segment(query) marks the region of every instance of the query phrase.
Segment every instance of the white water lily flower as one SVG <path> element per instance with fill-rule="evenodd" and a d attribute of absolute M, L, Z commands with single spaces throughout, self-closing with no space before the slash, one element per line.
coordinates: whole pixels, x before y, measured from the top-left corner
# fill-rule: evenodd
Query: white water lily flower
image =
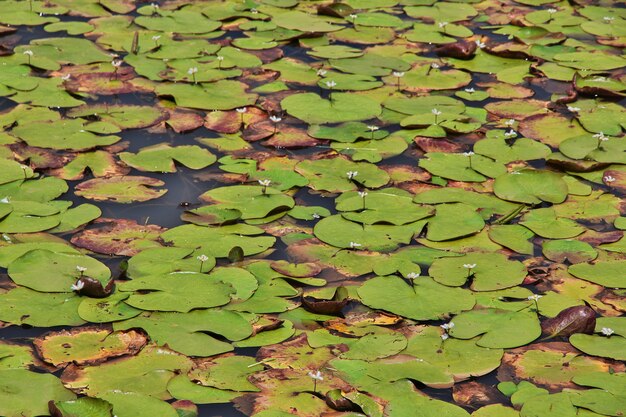
<path fill-rule="evenodd" d="M 515 124 L 515 120 L 514 119 L 510 119 L 505 122 L 504 121 L 505 126 L 511 127 L 512 126 Z"/>
<path fill-rule="evenodd" d="M 351 180 L 352 179 L 358 175 L 358 171 L 348 171 L 346 174 L 348 178 L 349 179 Z"/>
<path fill-rule="evenodd" d="M 192 67 L 188 69 L 187 73 L 190 75 L 194 74 L 198 72 L 198 68 L 196 67 Z"/>
<path fill-rule="evenodd" d="M 336 82 L 335 82 L 331 80 L 332 81 L 326 81 L 326 83 L 325 83 L 327 87 L 332 88 L 336 86 Z"/>
<path fill-rule="evenodd" d="M 379 127 L 373 125 L 369 125 L 367 126 L 368 130 L 369 130 L 373 132 L 379 130 Z"/>
<path fill-rule="evenodd" d="M 475 153 L 472 151 L 467 151 L 469 152 L 464 152 L 463 155 L 467 157 L 473 156 Z"/>
<path fill-rule="evenodd" d="M 349 244 L 350 248 L 354 249 L 362 246 L 362 244 L 354 242 L 350 242 Z"/>
<path fill-rule="evenodd" d="M 368 195 L 368 193 L 364 191 L 363 191 L 359 191 L 358 194 L 361 198 L 366 198 L 364 197 Z"/>
<path fill-rule="evenodd" d="M 34 54 L 32 50 L 27 50 L 22 53 L 25 55 L 27 55 L 32 57 Z"/>
<path fill-rule="evenodd" d="M 391 73 L 393 74 L 392 75 L 399 78 L 403 77 L 405 74 L 405 72 L 395 71 Z"/>
<path fill-rule="evenodd" d="M 349 17 L 350 19 L 354 20 L 359 16 L 356 14 L 350 14 Z"/>
<path fill-rule="evenodd" d="M 615 18 L 613 17 L 608 16 L 604 16 L 603 19 L 604 21 L 608 23 L 612 22 Z"/>
<path fill-rule="evenodd" d="M 274 123 L 277 123 L 281 121 L 282 119 L 283 118 L 273 115 L 268 118 Z"/>
<path fill-rule="evenodd" d="M 474 93 L 475 91 L 475 89 L 473 88 L 466 88 L 464 91 L 468 93 Z"/>
<path fill-rule="evenodd" d="M 154 35 L 153 37 L 152 35 L 152 40 L 157 41 L 161 38 L 161 35 Z"/>
<path fill-rule="evenodd" d="M 472 269 L 476 267 L 478 265 L 476 264 L 463 264 L 463 267 L 468 269 Z"/>
<path fill-rule="evenodd" d="M 442 113 L 442 112 L 435 108 L 434 107 L 431 111 L 431 113 L 435 115 L 436 116 L 441 115 Z"/>
<path fill-rule="evenodd" d="M 199 262 L 204 262 L 208 261 L 209 257 L 204 254 L 200 254 L 202 255 L 197 256 L 197 260 L 201 261 Z"/>
<path fill-rule="evenodd" d="M 320 70 L 317 70 L 317 75 L 321 77 L 325 76 L 327 74 L 327 70 L 322 69 L 318 69 Z"/>
<path fill-rule="evenodd" d="M 528 295 L 527 299 L 533 301 L 538 301 L 541 297 L 542 299 L 542 295 L 536 294 L 534 294 L 529 296 Z"/>
<path fill-rule="evenodd" d="M 216 59 L 219 61 L 223 61 L 225 59 L 223 58 L 225 57 L 221 56 L 218 55 Z"/>
<path fill-rule="evenodd" d="M 71 77 L 71 74 L 67 74 L 63 76 L 60 78 L 64 81 L 68 81 Z"/>
<path fill-rule="evenodd" d="M 111 61 L 111 65 L 116 68 L 118 68 L 122 65 L 123 61 L 121 60 L 116 60 L 118 59 Z"/>
<path fill-rule="evenodd" d="M 603 132 L 599 132 L 599 133 L 593 135 L 592 137 L 597 139 L 601 141 L 608 141 L 609 139 L 609 137 L 605 136 Z"/>
<path fill-rule="evenodd" d="M 579 112 L 581 109 L 578 107 L 568 106 L 567 109 L 568 111 L 573 112 Z"/>
<path fill-rule="evenodd" d="M 453 328 L 455 325 L 451 320 L 449 323 L 443 324 L 439 326 L 446 331 L 447 331 Z"/>
<path fill-rule="evenodd" d="M 319 370 L 315 372 L 311 371 L 308 372 L 308 376 L 315 380 L 323 381 L 324 379 L 320 371 Z"/>
<path fill-rule="evenodd" d="M 321 216 L 319 214 L 315 213 L 313 213 L 312 216 L 314 219 L 319 219 Z"/>
<path fill-rule="evenodd" d="M 262 186 L 266 187 L 270 185 L 271 184 L 271 180 L 267 179 L 263 179 L 265 180 L 258 180 L 258 183 Z"/>
<path fill-rule="evenodd" d="M 438 24 L 439 28 L 443 28 L 449 24 L 449 22 L 444 22 L 446 21 L 442 22 L 441 22 Z"/>
<path fill-rule="evenodd" d="M 246 107 L 241 107 L 243 108 L 237 108 L 235 109 L 237 113 L 244 113 L 248 110 L 247 109 Z"/>
<path fill-rule="evenodd" d="M 446 333 L 442 333 L 444 334 L 441 334 L 441 338 L 443 342 L 444 341 L 448 339 L 449 337 L 450 336 Z"/>
<path fill-rule="evenodd" d="M 78 280 L 76 283 L 71 285 L 70 289 L 77 292 L 83 289 L 85 285 L 83 281 Z"/>
<path fill-rule="evenodd" d="M 608 175 L 603 178 L 604 182 L 608 183 L 612 183 L 612 182 L 616 181 L 616 178 L 613 177 L 609 175 Z"/>
<path fill-rule="evenodd" d="M 614 334 L 614 330 L 610 328 L 606 327 L 604 327 L 601 329 L 601 333 L 605 336 L 612 336 L 610 335 Z"/>
<path fill-rule="evenodd" d="M 76 266 L 76 270 L 80 273 L 82 274 L 83 273 L 88 269 L 85 267 L 80 266 Z"/>
<path fill-rule="evenodd" d="M 517 136 L 517 132 L 511 129 L 511 130 L 508 131 L 504 133 L 504 137 L 507 138 L 513 138 Z"/>
<path fill-rule="evenodd" d="M 547 12 L 551 14 L 557 13 L 558 11 L 558 10 L 554 8 L 549 8 L 551 9 L 547 9 Z"/>
<path fill-rule="evenodd" d="M 411 272 L 406 275 L 406 278 L 413 280 L 419 277 L 420 275 L 420 273 L 415 272 Z"/>
<path fill-rule="evenodd" d="M 440 67 L 440 65 L 436 63 L 431 63 L 431 65 L 430 65 L 432 69 L 439 69 Z"/>
<path fill-rule="evenodd" d="M 476 40 L 475 42 L 477 46 L 481 49 L 485 48 L 486 46 L 486 44 L 479 40 Z"/>

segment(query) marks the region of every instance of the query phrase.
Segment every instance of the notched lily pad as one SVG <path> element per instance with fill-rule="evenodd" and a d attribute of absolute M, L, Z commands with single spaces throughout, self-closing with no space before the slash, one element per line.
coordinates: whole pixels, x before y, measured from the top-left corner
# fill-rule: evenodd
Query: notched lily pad
<path fill-rule="evenodd" d="M 158 198 L 168 191 L 164 189 L 151 188 L 165 185 L 163 181 L 154 178 L 139 176 L 115 176 L 108 178 L 98 178 L 85 181 L 77 185 L 75 189 L 75 194 L 92 200 L 101 201 L 108 201 L 122 203 L 142 202 Z"/>

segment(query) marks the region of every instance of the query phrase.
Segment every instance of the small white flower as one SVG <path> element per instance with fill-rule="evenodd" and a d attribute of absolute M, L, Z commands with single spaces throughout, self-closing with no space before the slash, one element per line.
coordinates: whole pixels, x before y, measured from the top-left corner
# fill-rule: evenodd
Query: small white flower
<path fill-rule="evenodd" d="M 64 81 L 68 81 L 71 77 L 71 74 L 67 74 L 63 76 L 60 78 Z"/>
<path fill-rule="evenodd" d="M 504 133 L 504 137 L 507 138 L 513 138 L 517 137 L 517 132 L 512 129 Z"/>
<path fill-rule="evenodd" d="M 368 195 L 368 193 L 364 191 L 359 191 L 358 193 L 359 197 L 364 198 Z"/>
<path fill-rule="evenodd" d="M 606 327 L 603 327 L 601 330 L 601 332 L 603 335 L 608 337 L 614 334 L 614 330 L 610 328 Z"/>
<path fill-rule="evenodd" d="M 198 72 L 198 68 L 196 67 L 190 67 L 187 72 L 190 75 L 194 74 Z"/>
<path fill-rule="evenodd" d="M 578 107 L 569 106 L 568 105 L 567 110 L 574 113 L 575 112 L 579 112 L 581 109 Z"/>
<path fill-rule="evenodd" d="M 406 278 L 413 280 L 419 277 L 420 275 L 420 273 L 416 272 L 411 272 L 407 274 Z"/>
<path fill-rule="evenodd" d="M 405 72 L 397 71 L 393 71 L 392 74 L 395 77 L 401 78 L 402 77 L 405 75 Z"/>
<path fill-rule="evenodd" d="M 368 130 L 369 130 L 373 132 L 379 130 L 379 127 L 373 125 L 369 125 L 367 126 Z"/>
<path fill-rule="evenodd" d="M 250 11 L 252 14 L 257 14 L 258 12 L 259 11 L 255 8 L 251 8 Z"/>
<path fill-rule="evenodd" d="M 315 213 L 313 213 L 312 216 L 314 219 L 319 219 L 321 216 L 319 214 Z"/>
<path fill-rule="evenodd" d="M 604 21 L 608 23 L 612 22 L 615 18 L 613 17 L 608 16 L 604 16 L 603 19 Z"/>
<path fill-rule="evenodd" d="M 613 182 L 617 180 L 613 177 L 609 175 L 608 175 L 603 178 L 604 182 L 608 183 L 612 183 Z"/>
<path fill-rule="evenodd" d="M 27 50 L 22 53 L 25 55 L 27 55 L 32 57 L 34 54 L 32 50 Z"/>
<path fill-rule="evenodd" d="M 547 9 L 547 12 L 551 14 L 557 13 L 558 11 L 558 10 L 554 8 L 549 8 L 551 9 Z"/>
<path fill-rule="evenodd" d="M 354 20 L 358 17 L 357 14 L 350 14 L 349 17 L 350 19 Z"/>
<path fill-rule="evenodd" d="M 83 273 L 88 269 L 85 267 L 80 266 L 76 266 L 76 270 L 80 273 L 82 274 Z"/>
<path fill-rule="evenodd" d="M 477 46 L 481 49 L 485 48 L 486 46 L 487 45 L 480 40 L 476 40 L 475 42 Z"/>
<path fill-rule="evenodd" d="M 318 69 L 320 70 L 317 70 L 317 75 L 321 77 L 325 76 L 327 74 L 327 70 L 322 69 Z"/>
<path fill-rule="evenodd" d="M 116 68 L 119 68 L 122 64 L 123 62 L 124 61 L 115 59 L 111 61 L 111 65 Z"/>
<path fill-rule="evenodd" d="M 472 269 L 476 267 L 477 264 L 463 264 L 463 267 L 468 269 Z"/>
<path fill-rule="evenodd" d="M 515 120 L 514 119 L 510 119 L 505 122 L 504 121 L 505 126 L 511 127 L 512 126 L 515 124 Z"/>
<path fill-rule="evenodd" d="M 600 76 L 598 76 L 593 79 L 590 81 L 599 82 L 608 82 L 608 79 L 606 77 Z"/>
<path fill-rule="evenodd" d="M 321 372 L 319 370 L 315 372 L 312 371 L 308 372 L 308 376 L 316 380 L 323 381 L 324 377 L 323 379 Z"/>
<path fill-rule="evenodd" d="M 362 244 L 354 242 L 350 242 L 349 244 L 350 248 L 354 249 L 362 246 Z"/>
<path fill-rule="evenodd" d="M 154 35 L 153 37 L 152 35 L 152 40 L 154 41 L 158 41 L 161 37 L 161 35 Z"/>
<path fill-rule="evenodd" d="M 151 3 L 150 6 L 156 9 L 160 8 L 158 7 L 160 6 L 156 3 Z"/>
<path fill-rule="evenodd" d="M 469 152 L 464 152 L 463 155 L 467 157 L 473 156 L 475 153 L 472 151 L 467 151 Z"/>
<path fill-rule="evenodd" d="M 77 283 L 71 285 L 70 289 L 77 292 L 83 289 L 85 284 L 84 283 L 83 281 L 79 280 L 75 282 Z"/>
<path fill-rule="evenodd" d="M 348 171 L 346 174 L 348 178 L 349 179 L 351 180 L 352 179 L 358 175 L 358 171 Z"/>
<path fill-rule="evenodd" d="M 440 65 L 436 63 L 431 63 L 431 65 L 430 65 L 432 69 L 439 69 L 440 67 Z"/>
<path fill-rule="evenodd" d="M 209 257 L 204 254 L 200 254 L 202 255 L 197 256 L 197 260 L 201 261 L 199 262 L 204 262 L 208 261 Z"/>
<path fill-rule="evenodd" d="M 431 111 L 431 113 L 435 115 L 436 116 L 441 115 L 442 113 L 442 112 L 435 108 L 434 107 Z"/>
<path fill-rule="evenodd" d="M 542 295 L 536 294 L 534 294 L 529 296 L 528 295 L 527 299 L 533 301 L 538 301 L 541 297 L 542 299 Z"/>
<path fill-rule="evenodd" d="M 449 337 L 450 336 L 446 333 L 442 333 L 444 334 L 440 334 L 442 335 L 440 336 L 442 340 L 443 341 L 447 340 Z"/>
<path fill-rule="evenodd" d="M 609 140 L 609 137 L 605 136 L 603 132 L 599 132 L 599 133 L 593 135 L 592 137 L 604 142 Z"/>
<path fill-rule="evenodd" d="M 326 81 L 326 83 L 325 83 L 327 87 L 332 88 L 336 86 L 336 82 L 335 82 L 331 80 L 332 81 Z"/>
<path fill-rule="evenodd" d="M 258 183 L 262 186 L 266 187 L 270 185 L 271 184 L 271 180 L 267 179 L 263 180 L 258 180 Z"/>
<path fill-rule="evenodd" d="M 219 56 L 218 54 L 217 59 L 219 61 L 223 61 L 224 59 L 224 57 L 223 56 Z"/>
<path fill-rule="evenodd" d="M 515 175 L 521 175 L 521 172 L 519 171 L 513 171 L 511 172 L 510 173 L 510 174 Z"/>
<path fill-rule="evenodd" d="M 449 22 L 444 22 L 446 21 L 442 22 L 441 22 L 438 24 L 439 28 L 443 28 L 449 24 Z"/>
<path fill-rule="evenodd" d="M 451 329 L 456 325 L 451 321 L 451 322 L 444 324 L 440 325 L 440 327 L 446 331 L 450 330 Z"/>
<path fill-rule="evenodd" d="M 273 123 L 277 123 L 281 121 L 282 119 L 282 118 L 275 115 L 273 115 L 269 117 L 270 119 Z"/>
<path fill-rule="evenodd" d="M 474 93 L 475 91 L 475 89 L 473 88 L 466 88 L 464 91 L 468 93 Z"/>
<path fill-rule="evenodd" d="M 248 110 L 247 109 L 246 107 L 241 107 L 243 108 L 237 108 L 235 109 L 237 113 L 244 113 Z"/>

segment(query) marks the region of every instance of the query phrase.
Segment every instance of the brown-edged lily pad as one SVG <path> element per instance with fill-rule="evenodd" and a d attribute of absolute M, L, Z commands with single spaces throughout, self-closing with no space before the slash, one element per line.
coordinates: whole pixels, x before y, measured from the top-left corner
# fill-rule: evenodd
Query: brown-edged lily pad
<path fill-rule="evenodd" d="M 57 366 L 63 366 L 71 362 L 78 364 L 88 364 L 92 365 L 103 362 L 111 358 L 126 355 L 134 355 L 146 344 L 147 338 L 144 334 L 135 330 L 130 330 L 126 332 L 111 332 L 110 330 L 93 327 L 83 327 L 49 333 L 34 340 L 34 344 L 39 355 L 47 362 Z"/>
<path fill-rule="evenodd" d="M 71 242 L 76 246 L 90 250 L 94 252 L 111 255 L 133 256 L 145 249 L 162 246 L 157 241 L 161 233 L 168 229 L 156 225 L 140 224 L 132 220 L 124 219 L 110 219 L 102 218 L 95 221 L 100 227 L 82 231 L 72 237 Z"/>
<path fill-rule="evenodd" d="M 115 176 L 108 178 L 98 178 L 86 181 L 81 183 L 76 186 L 75 194 L 92 200 L 101 201 L 108 201 L 122 203 L 142 202 L 158 198 L 168 191 L 165 189 L 159 189 L 151 188 L 165 185 L 163 181 L 153 178 L 141 176 Z"/>

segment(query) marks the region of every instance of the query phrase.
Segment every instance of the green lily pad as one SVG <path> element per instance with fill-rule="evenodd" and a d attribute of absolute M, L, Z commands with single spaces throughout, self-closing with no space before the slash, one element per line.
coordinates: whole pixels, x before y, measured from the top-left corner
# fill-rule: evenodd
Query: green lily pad
<path fill-rule="evenodd" d="M 8 267 L 9 274 L 14 282 L 35 290 L 45 292 L 55 292 L 62 293 L 71 291 L 71 287 L 83 274 L 97 280 L 105 287 L 111 276 L 109 269 L 103 264 L 95 259 L 85 255 L 79 255 L 67 253 L 57 253 L 44 249 L 35 249 L 14 260 Z M 77 267 L 86 268 L 84 272 L 77 271 Z"/>
<path fill-rule="evenodd" d="M 567 269 L 571 274 L 579 278 L 608 287 L 615 288 L 626 288 L 626 282 L 624 282 L 622 273 L 623 269 L 626 264 L 626 261 L 614 260 L 616 261 L 606 261 L 593 264 L 585 263 L 579 263 L 571 266 Z"/>
<path fill-rule="evenodd" d="M 337 123 L 370 119 L 379 115 L 381 111 L 380 105 L 375 101 L 367 97 L 354 94 L 344 93 L 332 93 L 332 99 L 326 100 L 314 93 L 305 93 L 301 94 L 294 94 L 282 100 L 281 107 L 291 115 L 308 123 L 314 124 Z"/>
<path fill-rule="evenodd" d="M 562 239 L 571 238 L 579 235 L 584 232 L 584 228 L 574 221 L 566 218 L 562 218 L 557 216 L 553 208 L 543 208 L 529 211 L 521 219 L 520 224 L 542 237 L 554 239 Z"/>
<path fill-rule="evenodd" d="M 44 293 L 31 290 L 27 288 L 19 287 L 4 293 L 0 293 L 0 321 L 17 325 L 26 324 L 38 327 L 65 326 L 77 326 L 85 323 L 77 313 L 77 308 L 81 301 L 81 297 L 68 293 Z M 55 311 L 54 315 L 50 315 L 50 311 Z"/>
<path fill-rule="evenodd" d="M 441 204 L 436 207 L 436 215 L 428 221 L 428 228 L 426 238 L 431 241 L 444 241 L 473 234 L 481 231 L 485 225 L 483 218 L 476 212 L 474 208 L 462 203 L 453 203 L 449 204 Z"/>
<path fill-rule="evenodd" d="M 165 83 L 158 86 L 155 90 L 157 94 L 164 96 L 172 96 L 178 106 L 207 110 L 226 110 L 253 105 L 256 99 L 256 95 L 246 93 L 246 85 L 238 81 L 222 80 L 217 82 L 194 85 L 192 84 L 173 84 Z"/>
<path fill-rule="evenodd" d="M 470 339 L 480 335 L 480 339 L 475 343 L 479 346 L 495 348 L 511 348 L 528 344 L 540 336 L 541 330 L 536 313 L 527 310 L 515 311 L 505 311 L 490 308 L 481 310 L 475 310 L 462 313 L 454 317 L 454 326 L 449 332 L 452 337 L 463 339 Z"/>
<path fill-rule="evenodd" d="M 379 188 L 385 185 L 389 180 L 389 175 L 384 171 L 380 169 L 373 164 L 361 162 L 353 162 L 343 158 L 327 158 L 329 159 L 307 160 L 301 162 L 296 165 L 295 170 L 300 174 L 309 180 L 309 186 L 316 190 L 325 190 L 331 192 L 343 192 L 358 189 L 357 183 L 365 186 L 369 188 Z M 349 173 L 352 178 L 349 178 Z"/>
<path fill-rule="evenodd" d="M 562 263 L 566 261 L 575 264 L 584 262 L 593 261 L 598 255 L 597 251 L 588 243 L 576 240 L 552 240 L 544 242 L 543 247 L 543 253 L 546 258 Z"/>
<path fill-rule="evenodd" d="M 22 369 L 4 369 L 0 371 L 0 413 L 9 417 L 16 417 L 20 416 L 31 417 L 48 414 L 48 401 L 61 401 L 74 400 L 77 396 L 72 392 L 65 388 L 59 379 L 53 375 L 37 373 Z"/>
<path fill-rule="evenodd" d="M 462 257 L 442 258 L 435 260 L 429 270 L 429 274 L 436 281 L 442 284 L 455 287 L 462 286 L 467 280 L 472 279 L 471 289 L 475 291 L 490 291 L 513 287 L 522 283 L 526 275 L 526 269 L 521 262 L 509 260 L 506 256 L 497 253 L 485 254 L 467 254 Z"/>
<path fill-rule="evenodd" d="M 167 143 L 163 143 L 143 148 L 135 154 L 124 152 L 119 155 L 121 160 L 130 166 L 141 171 L 156 172 L 176 172 L 174 161 L 193 169 L 202 169 L 214 163 L 217 159 L 212 153 L 207 150 L 195 145 L 186 145 L 174 147 L 170 147 Z"/>
<path fill-rule="evenodd" d="M 540 204 L 542 201 L 554 203 L 560 203 L 564 201 L 568 192 L 567 184 L 562 179 L 560 175 L 550 171 L 544 171 L 524 169 L 519 171 L 503 175 L 497 178 L 494 184 L 494 193 L 500 198 L 507 200 L 530 204 Z"/>
<path fill-rule="evenodd" d="M 207 332 L 221 335 L 230 340 L 236 341 L 244 339 L 252 333 L 252 328 L 249 322 L 237 313 L 228 311 L 213 309 L 197 310 L 187 313 L 179 313 L 163 312 L 145 313 L 140 316 L 127 320 L 114 323 L 114 330 L 124 330 L 132 328 L 143 328 L 157 344 L 165 344 L 176 351 L 192 356 L 210 356 L 234 350 L 231 344 L 210 336 Z"/>
<path fill-rule="evenodd" d="M 474 297 L 469 291 L 458 288 L 450 288 L 437 283 L 429 277 L 417 278 L 412 285 L 395 276 L 378 277 L 367 280 L 358 290 L 358 294 L 364 304 L 370 307 L 385 310 L 415 320 L 429 320 L 438 319 L 467 310 L 471 309 L 475 303 Z"/>

